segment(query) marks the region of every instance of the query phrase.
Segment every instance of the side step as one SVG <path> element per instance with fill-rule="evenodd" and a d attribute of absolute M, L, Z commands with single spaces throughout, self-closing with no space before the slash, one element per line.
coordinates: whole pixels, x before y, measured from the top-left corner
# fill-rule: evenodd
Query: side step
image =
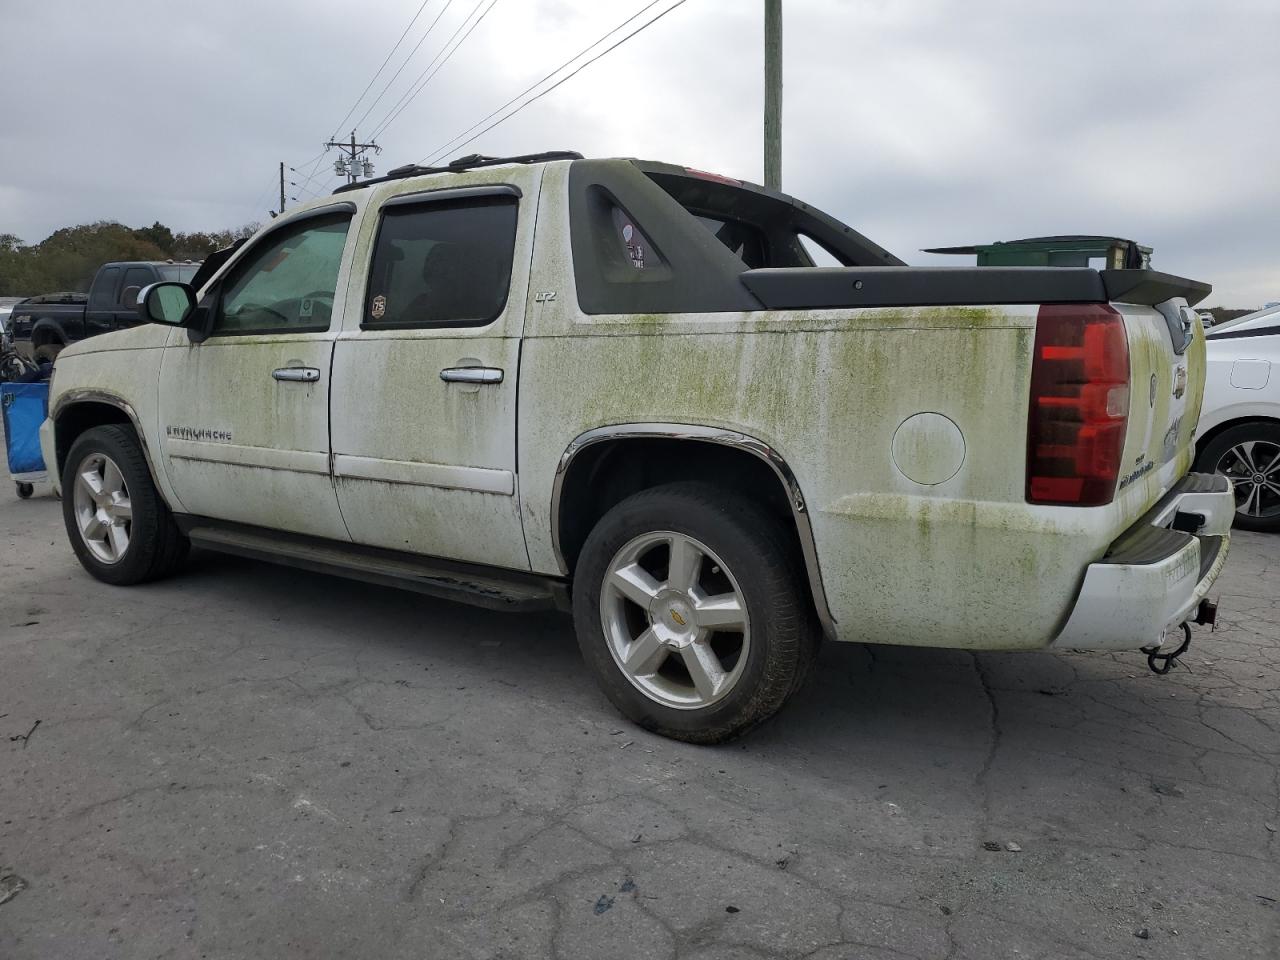
<path fill-rule="evenodd" d="M 479 566 L 234 524 L 226 524 L 194 517 L 175 517 L 193 545 L 226 553 L 376 584 L 406 589 L 432 596 L 501 611 L 516 612 L 570 608 L 565 583 L 528 573 Z"/>

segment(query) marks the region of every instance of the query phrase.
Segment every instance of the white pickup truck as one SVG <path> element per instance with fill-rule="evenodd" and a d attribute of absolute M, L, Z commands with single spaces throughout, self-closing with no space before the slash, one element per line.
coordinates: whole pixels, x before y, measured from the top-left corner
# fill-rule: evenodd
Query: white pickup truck
<path fill-rule="evenodd" d="M 139 309 L 150 324 L 72 345 L 59 356 L 42 443 L 50 472 L 61 481 L 68 538 L 85 568 L 104 582 L 129 585 L 172 573 L 190 544 L 514 610 L 571 607 L 584 660 L 611 700 L 637 723 L 672 737 L 707 743 L 737 735 L 773 714 L 803 682 L 821 639 L 976 649 L 1139 648 L 1180 641 L 1184 622 L 1213 613 L 1205 597 L 1225 560 L 1234 501 L 1225 478 L 1188 473 L 1204 381 L 1204 335 L 1190 307 L 1208 287 L 1148 270 L 910 267 L 850 228 L 794 198 L 719 176 L 664 164 L 553 153 L 506 159 L 471 157 L 437 170 L 410 166 L 287 213 L 238 248 L 200 288 L 162 282 L 145 289 Z M 810 250 L 843 266 L 815 268 Z"/>

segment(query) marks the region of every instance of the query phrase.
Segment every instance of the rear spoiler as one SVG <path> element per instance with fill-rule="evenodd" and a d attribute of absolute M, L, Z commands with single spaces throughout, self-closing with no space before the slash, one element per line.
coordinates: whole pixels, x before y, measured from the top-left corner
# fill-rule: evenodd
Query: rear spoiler
<path fill-rule="evenodd" d="M 1206 298 L 1212 291 L 1212 285 L 1153 270 L 1117 269 L 1100 271 L 1106 291 L 1108 300 L 1153 306 L 1177 297 L 1184 297 L 1189 306 L 1194 306 Z"/>
<path fill-rule="evenodd" d="M 812 309 L 854 307 L 968 306 L 1055 303 L 1100 303 L 1110 301 L 1154 305 L 1181 295 L 1192 305 L 1201 301 L 1212 289 L 1210 285 L 1149 270 L 1102 270 L 1067 267 L 905 267 L 766 268 L 743 271 L 741 281 L 766 309 Z"/>

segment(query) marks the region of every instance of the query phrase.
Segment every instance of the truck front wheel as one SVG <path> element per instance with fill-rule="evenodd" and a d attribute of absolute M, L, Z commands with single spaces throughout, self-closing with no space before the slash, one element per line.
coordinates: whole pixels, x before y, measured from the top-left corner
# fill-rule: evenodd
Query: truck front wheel
<path fill-rule="evenodd" d="M 639 725 L 667 737 L 698 743 L 717 743 L 736 737 L 772 716 L 806 677 L 819 641 L 796 560 L 782 524 L 752 501 L 706 484 L 680 483 L 644 490 L 613 507 L 592 530 L 579 557 L 573 590 L 576 635 L 585 660 L 614 706 Z"/>
<path fill-rule="evenodd" d="M 73 549 L 84 568 L 98 580 L 117 585 L 128 585 L 160 578 L 172 572 L 186 555 L 189 545 L 154 485 L 139 442 L 130 430 L 118 425 L 106 425 L 87 430 L 75 440 L 67 456 L 62 478 L 64 523 Z"/>

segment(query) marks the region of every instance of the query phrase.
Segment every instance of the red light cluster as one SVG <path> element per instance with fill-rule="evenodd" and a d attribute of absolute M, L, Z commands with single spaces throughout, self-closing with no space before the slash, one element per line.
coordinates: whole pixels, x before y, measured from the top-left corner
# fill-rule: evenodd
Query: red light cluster
<path fill-rule="evenodd" d="M 1128 344 L 1122 317 L 1108 304 L 1046 304 L 1039 310 L 1033 358 L 1028 430 L 1027 499 L 1031 503 L 1087 506 L 1106 504 L 1113 499 L 1119 475 L 1129 409 L 1130 376 Z"/>

